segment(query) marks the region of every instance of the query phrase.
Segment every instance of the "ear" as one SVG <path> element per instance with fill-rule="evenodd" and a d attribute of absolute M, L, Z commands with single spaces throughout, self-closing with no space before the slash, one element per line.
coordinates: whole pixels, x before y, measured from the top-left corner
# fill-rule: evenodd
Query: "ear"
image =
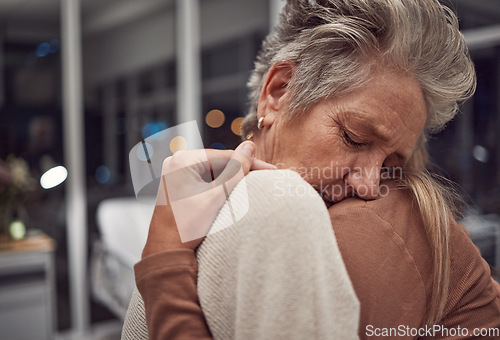
<path fill-rule="evenodd" d="M 265 78 L 261 91 L 258 104 L 258 117 L 265 117 L 265 125 L 272 125 L 281 112 L 288 97 L 287 95 L 288 91 L 288 84 L 295 72 L 296 68 L 295 62 L 287 61 L 274 64 L 270 69 Z"/>

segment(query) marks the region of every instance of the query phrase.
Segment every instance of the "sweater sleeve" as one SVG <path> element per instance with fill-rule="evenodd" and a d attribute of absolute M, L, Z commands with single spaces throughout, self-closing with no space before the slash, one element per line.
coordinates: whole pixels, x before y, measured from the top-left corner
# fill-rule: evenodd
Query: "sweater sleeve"
<path fill-rule="evenodd" d="M 461 335 L 455 338 L 464 339 L 480 337 L 482 339 L 500 339 L 500 303 L 495 290 L 491 282 L 491 272 L 489 266 L 481 256 L 477 247 L 473 244 L 464 228 L 458 224 L 453 224 L 451 228 L 451 247 L 450 251 L 452 256 L 451 265 L 451 276 L 449 300 L 445 310 L 445 316 L 438 326 L 443 330 L 440 338 L 445 339 L 447 334 L 450 330 L 454 331 L 459 327 L 464 330 Z"/>
<path fill-rule="evenodd" d="M 134 266 L 137 287 L 144 301 L 149 339 L 208 339 L 212 338 L 198 301 L 196 279 L 197 281 L 197 263 L 194 251 L 189 249 L 178 249 L 165 251 L 145 258 Z"/>

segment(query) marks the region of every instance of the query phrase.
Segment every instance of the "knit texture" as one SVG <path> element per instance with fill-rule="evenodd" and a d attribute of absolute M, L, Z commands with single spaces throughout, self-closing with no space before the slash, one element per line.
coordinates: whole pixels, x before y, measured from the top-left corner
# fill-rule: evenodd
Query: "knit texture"
<path fill-rule="evenodd" d="M 326 206 L 316 191 L 295 172 L 285 171 L 259 171 L 251 173 L 234 190 L 213 226 L 216 231 L 219 221 L 236 216 L 229 210 L 243 211 L 247 201 L 249 205 L 248 213 L 233 225 L 208 236 L 198 250 L 198 263 L 199 267 L 198 288 L 200 302 L 214 339 L 324 339 L 328 338 L 349 339 L 357 338 L 359 314 L 359 305 L 338 249 Z"/>
<path fill-rule="evenodd" d="M 328 338 L 357 339 L 360 307 L 339 251 L 326 207 L 315 190 L 296 173 L 288 170 L 252 172 L 237 185 L 217 217 L 209 234 L 198 249 L 197 256 L 199 268 L 198 291 L 201 306 L 214 339 L 324 339 Z M 122 339 L 147 339 L 144 305 L 140 295 L 136 291 L 133 295 L 122 333 Z"/>

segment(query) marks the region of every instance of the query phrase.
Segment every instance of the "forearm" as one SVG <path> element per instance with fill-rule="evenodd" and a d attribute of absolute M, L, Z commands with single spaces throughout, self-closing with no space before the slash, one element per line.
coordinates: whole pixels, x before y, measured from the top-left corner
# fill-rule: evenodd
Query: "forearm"
<path fill-rule="evenodd" d="M 197 264 L 194 251 L 189 249 L 179 249 L 166 251 L 143 258 L 135 267 L 136 285 L 144 300 L 149 339 L 212 339 L 198 300 L 196 283 L 197 277 Z"/>

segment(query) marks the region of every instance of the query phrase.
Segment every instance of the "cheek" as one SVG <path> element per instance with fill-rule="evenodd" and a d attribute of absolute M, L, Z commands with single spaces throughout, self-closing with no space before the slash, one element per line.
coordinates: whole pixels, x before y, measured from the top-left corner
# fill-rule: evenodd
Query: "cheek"
<path fill-rule="evenodd" d="M 351 154 L 340 148 L 338 149 L 328 149 L 324 150 L 320 148 L 317 148 L 311 158 L 308 158 L 306 162 L 302 161 L 301 164 L 301 175 L 311 184 L 320 182 L 325 183 L 337 183 L 343 180 L 344 176 L 353 168 L 355 161 L 355 157 Z"/>
<path fill-rule="evenodd" d="M 274 156 L 279 163 L 279 168 L 288 168 L 297 172 L 307 181 L 312 185 L 321 183 L 333 183 L 341 181 L 344 177 L 354 165 L 356 157 L 355 153 L 349 150 L 336 127 L 325 126 L 324 124 L 316 124 L 314 130 L 309 129 L 309 126 L 296 129 L 286 128 L 286 133 L 282 133 L 277 140 Z"/>
<path fill-rule="evenodd" d="M 357 157 L 355 151 L 349 149 L 342 140 L 338 140 L 339 138 L 334 142 L 336 143 L 332 143 L 333 147 L 329 148 L 325 154 L 320 161 L 320 165 L 321 164 L 331 172 L 335 173 L 335 178 L 329 178 L 340 180 L 353 168 L 356 162 Z"/>

